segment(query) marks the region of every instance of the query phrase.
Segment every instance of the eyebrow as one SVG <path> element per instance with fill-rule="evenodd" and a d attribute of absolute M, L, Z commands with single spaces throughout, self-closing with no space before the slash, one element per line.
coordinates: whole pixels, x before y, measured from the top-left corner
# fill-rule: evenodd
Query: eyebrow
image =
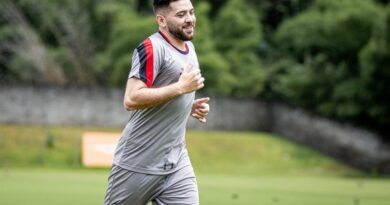
<path fill-rule="evenodd" d="M 177 15 L 183 13 L 194 11 L 194 8 L 189 9 L 191 10 L 180 10 L 175 13 L 175 15 Z"/>

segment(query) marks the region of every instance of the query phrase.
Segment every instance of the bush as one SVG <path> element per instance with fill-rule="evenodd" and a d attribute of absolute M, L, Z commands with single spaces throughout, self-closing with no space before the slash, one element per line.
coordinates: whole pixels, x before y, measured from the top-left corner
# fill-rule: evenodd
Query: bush
<path fill-rule="evenodd" d="M 274 75 L 271 88 L 281 98 L 298 105 L 312 109 L 324 115 L 342 119 L 352 120 L 367 126 L 367 121 L 378 123 L 383 123 L 388 115 L 388 107 L 384 99 L 388 91 L 382 79 L 388 78 L 388 69 L 378 69 L 374 67 L 387 67 L 389 56 L 387 51 L 378 48 L 379 44 L 385 49 L 389 46 L 382 43 L 369 42 L 373 31 L 384 19 L 383 10 L 377 5 L 371 1 L 361 1 L 347 0 L 335 1 L 319 0 L 308 10 L 284 22 L 277 31 L 275 40 L 284 56 L 291 59 L 288 64 L 275 63 L 272 67 L 279 72 L 269 71 Z M 381 71 L 375 75 L 373 70 Z"/>
<path fill-rule="evenodd" d="M 390 95 L 390 88 L 388 84 L 388 79 L 390 79 L 390 5 L 388 5 L 386 13 L 386 17 L 376 29 L 373 36 L 370 41 L 360 54 L 360 78 L 363 88 L 360 92 L 364 93 L 365 113 L 370 119 L 372 126 L 376 127 L 388 134 L 390 133 L 390 106 L 388 102 L 388 98 Z"/>
<path fill-rule="evenodd" d="M 255 48 L 261 41 L 261 28 L 258 22 L 258 15 L 254 9 L 238 0 L 230 0 L 221 10 L 216 17 L 214 24 L 214 34 L 216 43 L 218 50 L 228 62 L 230 71 L 234 78 L 234 81 L 231 86 L 231 94 L 237 96 L 255 96 L 262 92 L 264 84 L 265 75 L 259 59 L 255 54 Z"/>

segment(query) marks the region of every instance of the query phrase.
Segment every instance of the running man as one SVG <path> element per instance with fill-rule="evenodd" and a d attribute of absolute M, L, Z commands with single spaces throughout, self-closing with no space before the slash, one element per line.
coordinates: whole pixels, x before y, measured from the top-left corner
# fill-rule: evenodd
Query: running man
<path fill-rule="evenodd" d="M 199 204 L 198 188 L 194 172 L 188 154 L 185 141 L 186 123 L 190 115 L 203 123 L 207 122 L 206 117 L 209 111 L 208 98 L 202 98 L 195 100 L 195 92 L 204 86 L 204 79 L 201 74 L 194 46 L 190 41 L 194 37 L 196 20 L 193 6 L 190 0 L 153 0 L 154 11 L 159 30 L 145 40 L 134 50 L 131 70 L 129 74 L 124 99 L 124 106 L 130 113 L 130 118 L 117 145 L 113 163 L 108 182 L 104 205 L 145 205 L 151 201 L 156 205 L 180 204 L 187 205 L 195 205 Z"/>

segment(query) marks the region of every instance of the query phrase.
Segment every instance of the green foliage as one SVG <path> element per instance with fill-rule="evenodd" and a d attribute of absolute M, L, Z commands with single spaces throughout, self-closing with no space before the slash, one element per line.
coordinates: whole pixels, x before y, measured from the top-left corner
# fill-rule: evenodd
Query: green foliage
<path fill-rule="evenodd" d="M 157 26 L 153 17 L 151 16 L 141 16 L 135 12 L 129 4 L 115 2 L 111 2 L 101 6 L 100 13 L 101 15 L 110 17 L 110 22 L 111 28 L 106 32 L 109 32 L 109 38 L 106 49 L 99 53 L 98 56 L 99 61 L 102 65 L 105 73 L 108 73 L 109 79 L 109 84 L 117 86 L 123 86 L 127 80 L 127 76 L 130 70 L 132 49 L 135 49 L 145 38 L 153 33 L 157 30 Z"/>
<path fill-rule="evenodd" d="M 69 84 L 75 82 L 79 84 L 97 84 L 99 72 L 94 60 L 95 50 L 94 40 L 91 34 L 92 29 L 90 15 L 94 13 L 93 7 L 88 7 L 85 5 L 95 5 L 98 1 L 89 0 L 79 1 L 72 0 L 51 2 L 53 1 L 30 1 L 20 0 L 15 2 L 6 0 L 2 6 L 2 16 L 5 20 L 6 26 L 11 27 L 14 32 L 14 36 L 3 38 L 7 46 L 3 49 L 12 54 L 11 59 L 6 64 L 7 68 L 15 71 L 20 75 L 25 75 L 17 71 L 21 67 L 25 67 L 38 74 L 38 76 L 26 77 L 20 77 L 25 81 L 30 82 L 32 81 L 55 84 Z M 72 71 L 66 72 L 67 68 Z M 72 73 L 69 77 L 68 73 Z M 92 10 L 85 10 L 88 8 Z"/>
<path fill-rule="evenodd" d="M 199 62 L 201 66 L 202 74 L 205 78 L 205 87 L 204 92 L 210 93 L 227 94 L 231 92 L 231 85 L 234 79 L 229 70 L 229 65 L 225 58 L 217 51 L 215 43 L 212 34 L 212 28 L 210 20 L 207 17 L 210 10 L 210 5 L 206 2 L 201 2 L 196 5 L 196 14 L 197 18 L 196 29 L 196 35 L 193 41 L 197 51 L 198 55 Z"/>
<path fill-rule="evenodd" d="M 322 114 L 343 119 L 358 119 L 365 114 L 367 106 L 364 99 L 373 90 L 365 90 L 359 75 L 359 53 L 369 40 L 373 29 L 383 18 L 383 10 L 371 1 L 360 1 L 348 0 L 336 1 L 318 0 L 311 8 L 292 18 L 285 21 L 276 32 L 275 41 L 280 47 L 283 55 L 293 59 L 290 65 L 276 63 L 273 69 L 278 70 L 279 74 L 275 75 L 271 87 L 277 93 L 284 99 L 299 105 L 311 108 Z"/>
<path fill-rule="evenodd" d="M 256 47 L 261 42 L 261 28 L 257 21 L 258 15 L 254 9 L 238 0 L 230 0 L 221 10 L 219 14 L 215 18 L 213 34 L 214 33 L 217 49 L 223 54 L 230 66 L 230 72 L 234 77 L 234 81 L 232 85 L 232 94 L 238 96 L 255 96 L 261 92 L 263 88 L 263 83 L 265 76 L 259 60 L 254 52 Z"/>
<path fill-rule="evenodd" d="M 277 75 L 276 79 L 271 86 L 273 90 L 280 94 L 284 100 L 288 100 L 298 105 L 310 108 L 328 116 L 346 117 L 345 118 L 356 116 L 364 110 L 364 108 L 357 100 L 360 94 L 359 83 L 356 79 L 345 80 L 344 75 L 346 68 L 347 70 L 346 64 L 341 63 L 337 65 L 327 62 L 323 56 L 317 55 L 317 56 L 309 60 L 302 64 L 292 60 L 283 61 L 275 65 L 274 70 L 282 70 L 283 72 Z"/>
<path fill-rule="evenodd" d="M 218 37 L 215 39 L 218 49 L 223 53 L 224 53 L 230 50 L 235 50 L 244 51 L 247 49 L 254 49 L 261 40 L 261 26 L 257 23 L 258 15 L 255 10 L 248 5 L 243 3 L 239 0 L 230 0 L 221 10 L 216 19 L 214 23 L 214 35 Z"/>
<path fill-rule="evenodd" d="M 288 0 L 290 1 L 278 0 L 269 1 L 261 0 L 245 0 L 248 2 L 254 7 L 256 8 L 258 12 L 262 15 L 262 18 L 260 19 L 266 30 L 265 32 L 270 31 L 270 32 L 277 28 L 281 22 L 285 19 L 289 18 L 301 12 L 310 6 L 315 0 Z"/>
<path fill-rule="evenodd" d="M 193 1 L 196 8 L 197 24 L 196 30 L 197 34 L 193 41 L 196 48 L 202 72 L 206 79 L 204 92 L 210 94 L 249 97 L 267 97 L 272 100 L 281 99 L 289 103 L 306 107 L 324 115 L 345 119 L 349 119 L 382 131 L 390 127 L 389 106 L 387 100 L 390 91 L 386 81 L 389 77 L 389 55 L 390 39 L 388 9 L 384 10 L 388 0 L 270 0 L 210 0 Z M 7 81 L 34 83 L 69 85 L 97 85 L 124 86 L 130 68 L 132 52 L 145 38 L 158 30 L 151 9 L 151 1 L 131 0 L 118 0 L 114 1 L 98 0 L 1 0 L 0 8 L 0 84 Z"/>
<path fill-rule="evenodd" d="M 356 57 L 356 53 L 365 45 L 371 34 L 371 30 L 375 23 L 382 15 L 382 10 L 370 1 L 364 1 L 346 0 L 336 1 L 318 0 L 313 7 L 297 16 L 286 21 L 280 26 L 276 34 L 276 42 L 286 53 L 291 54 L 301 59 L 306 55 L 315 55 L 319 53 L 326 55 L 332 62 L 336 63 L 342 60 L 348 60 L 353 62 Z"/>
<path fill-rule="evenodd" d="M 386 11 L 386 17 L 376 29 L 373 36 L 367 45 L 360 53 L 360 76 L 363 87 L 362 91 L 364 94 L 363 98 L 366 106 L 365 114 L 375 121 L 380 128 L 385 129 L 390 125 L 390 108 L 388 99 L 390 95 L 390 88 L 387 81 L 390 79 L 390 4 Z"/>

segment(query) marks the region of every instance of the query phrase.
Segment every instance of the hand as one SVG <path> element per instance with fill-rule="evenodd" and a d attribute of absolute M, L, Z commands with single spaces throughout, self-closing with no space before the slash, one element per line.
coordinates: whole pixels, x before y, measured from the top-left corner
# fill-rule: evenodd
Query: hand
<path fill-rule="evenodd" d="M 205 98 L 201 98 L 194 101 L 192 108 L 191 116 L 197 119 L 201 122 L 204 123 L 206 122 L 206 118 L 209 112 L 210 108 L 208 103 L 210 99 L 211 98 L 207 97 Z"/>
<path fill-rule="evenodd" d="M 178 82 L 179 86 L 179 90 L 180 88 L 182 92 L 180 93 L 187 93 L 195 91 L 200 89 L 204 87 L 204 79 L 201 75 L 200 70 L 196 69 L 192 69 L 193 66 L 190 63 L 184 70 L 180 77 Z"/>

